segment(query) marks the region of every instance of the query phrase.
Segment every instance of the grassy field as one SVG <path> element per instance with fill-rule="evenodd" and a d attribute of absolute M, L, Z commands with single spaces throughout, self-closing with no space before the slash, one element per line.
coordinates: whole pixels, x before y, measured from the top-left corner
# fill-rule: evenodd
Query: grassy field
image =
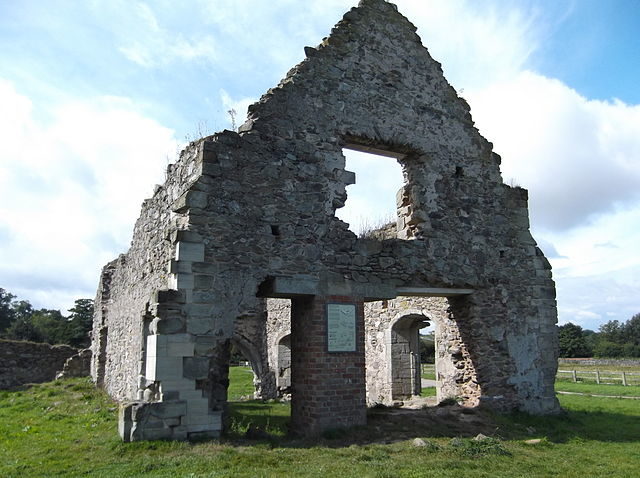
<path fill-rule="evenodd" d="M 453 407 L 414 411 L 412 415 L 388 415 L 389 410 L 371 410 L 368 426 L 341 433 L 331 433 L 314 440 L 286 437 L 289 409 L 288 404 L 248 401 L 231 403 L 230 433 L 223 440 L 199 443 L 155 442 L 121 443 L 116 432 L 116 405 L 84 379 L 72 379 L 34 386 L 24 391 L 0 392 L 0 474 L 3 478 L 18 477 L 90 476 L 103 477 L 333 477 L 458 477 L 471 474 L 475 477 L 636 477 L 640 468 L 640 404 L 637 400 L 599 398 L 584 396 L 559 396 L 566 415 L 555 417 L 533 417 L 522 414 L 503 415 L 461 413 Z M 251 374 L 242 369 L 232 370 L 231 382 L 243 382 L 237 387 L 251 390 Z M 263 431 L 256 440 L 245 436 L 250 428 Z M 479 430 L 491 438 L 481 441 L 471 439 Z M 414 442 L 415 437 L 423 440 L 418 447 Z"/>
<path fill-rule="evenodd" d="M 622 372 L 622 371 L 640 373 L 640 365 L 634 365 L 617 363 L 608 365 L 591 365 L 585 364 L 579 361 L 572 361 L 568 363 L 559 363 L 559 369 L 566 370 L 591 371 L 599 370 L 601 371 L 605 370 L 609 371 Z"/>
<path fill-rule="evenodd" d="M 619 396 L 636 397 L 640 397 L 640 386 L 632 386 L 612 385 L 604 384 L 598 385 L 592 382 L 590 383 L 577 382 L 557 381 L 555 385 L 556 391 L 570 392 L 575 393 L 582 393 L 592 395 Z M 637 405 L 640 407 L 640 400 Z"/>
<path fill-rule="evenodd" d="M 622 381 L 621 372 L 625 372 L 627 383 L 631 388 L 635 388 L 634 392 L 628 391 L 625 393 L 615 393 L 615 395 L 620 395 L 637 394 L 640 386 L 640 365 L 625 365 L 621 364 L 605 365 L 588 365 L 578 362 L 572 362 L 559 364 L 559 370 L 566 371 L 576 371 L 578 383 L 591 383 L 596 384 L 596 379 L 595 370 L 600 372 L 599 378 L 602 384 L 617 385 L 622 385 Z M 422 364 L 422 378 L 435 380 L 435 365 L 431 364 Z M 564 391 L 564 382 L 573 382 L 573 376 L 571 373 L 559 372 L 557 375 L 557 385 Z M 614 393 L 607 393 L 611 395 Z"/>
<path fill-rule="evenodd" d="M 610 365 L 586 365 L 576 361 L 571 363 L 560 363 L 557 378 L 557 382 L 569 382 L 574 381 L 574 371 L 577 382 L 596 383 L 598 380 L 603 384 L 623 385 L 623 380 L 622 373 L 624 372 L 627 385 L 636 387 L 640 386 L 640 365 L 624 365 L 620 364 Z"/>

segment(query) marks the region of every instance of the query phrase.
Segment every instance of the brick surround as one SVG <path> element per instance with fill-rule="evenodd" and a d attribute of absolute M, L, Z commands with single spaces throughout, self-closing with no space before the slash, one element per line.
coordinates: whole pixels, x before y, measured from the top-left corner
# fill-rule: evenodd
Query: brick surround
<path fill-rule="evenodd" d="M 331 429 L 366 424 L 365 356 L 364 351 L 364 310 L 362 298 L 339 296 L 308 296 L 292 300 L 292 377 L 293 389 L 292 398 L 291 429 L 305 435 L 312 435 Z M 327 333 L 327 305 L 331 303 L 355 304 L 356 308 L 356 352 L 328 352 Z"/>

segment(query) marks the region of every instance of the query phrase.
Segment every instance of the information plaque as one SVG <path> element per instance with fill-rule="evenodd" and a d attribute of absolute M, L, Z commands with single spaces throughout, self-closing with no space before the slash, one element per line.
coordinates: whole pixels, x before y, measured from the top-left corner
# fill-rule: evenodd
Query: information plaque
<path fill-rule="evenodd" d="M 354 304 L 327 304 L 327 322 L 328 344 L 328 352 L 356 352 L 356 308 Z"/>

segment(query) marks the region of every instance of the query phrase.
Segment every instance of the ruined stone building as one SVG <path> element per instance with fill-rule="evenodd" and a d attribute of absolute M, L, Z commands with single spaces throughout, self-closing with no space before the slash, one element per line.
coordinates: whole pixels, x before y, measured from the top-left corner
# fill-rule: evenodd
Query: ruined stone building
<path fill-rule="evenodd" d="M 404 297 L 390 300 L 366 302 L 364 311 L 366 387 L 366 401 L 368 406 L 379 404 L 390 405 L 421 394 L 419 330 L 429 324 L 435 325 L 436 351 L 437 396 L 439 400 L 455 397 L 470 406 L 477 405 L 480 394 L 472 361 L 461 338 L 455 321 L 449 319 L 447 301 L 440 297 Z M 236 321 L 233 336 L 230 341 L 248 360 L 253 370 L 255 390 L 254 397 L 259 399 L 290 398 L 291 388 L 291 301 L 284 299 L 265 299 L 260 313 Z"/>
<path fill-rule="evenodd" d="M 292 403 L 291 431 L 312 434 L 328 429 L 365 423 L 368 379 L 370 403 L 393 394 L 411 393 L 411 377 L 403 381 L 383 380 L 390 370 L 365 359 L 365 350 L 380 351 L 396 343 L 400 364 L 404 351 L 411 349 L 411 333 L 424 314 L 412 301 L 444 296 L 440 346 L 445 354 L 443 387 L 474 405 L 544 414 L 559 411 L 553 388 L 557 357 L 555 288 L 549 264 L 529 232 L 526 190 L 504 184 L 499 171 L 500 158 L 475 128 L 468 105 L 445 80 L 440 66 L 422 45 L 414 26 L 385 0 L 365 0 L 348 12 L 317 48 L 305 48 L 306 59 L 249 109 L 248 118 L 237 132 L 226 131 L 191 143 L 167 170 L 166 181 L 144 202 L 129 251 L 104 267 L 98 288 L 93 335 L 93 379 L 121 403 L 120 432 L 124 440 L 219 437 L 225 412 L 230 342 L 243 343 L 256 364 L 264 352 L 273 354 L 273 344 L 290 354 L 290 386 Z M 344 148 L 376 152 L 400 163 L 405 181 L 397 199 L 397 226 L 391 238 L 357 238 L 334 213 L 347 201 L 346 187 L 357 179 L 345 167 Z M 241 331 L 276 319 L 278 307 L 291 309 L 289 339 L 261 334 L 243 337 Z M 269 318 L 267 299 L 284 299 Z M 258 335 L 262 343 L 249 346 Z"/>

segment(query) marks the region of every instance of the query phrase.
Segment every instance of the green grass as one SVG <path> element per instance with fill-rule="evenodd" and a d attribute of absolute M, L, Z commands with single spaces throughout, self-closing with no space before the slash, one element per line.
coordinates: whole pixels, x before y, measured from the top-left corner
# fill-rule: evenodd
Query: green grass
<path fill-rule="evenodd" d="M 595 395 L 618 396 L 640 397 L 640 386 L 607 385 L 603 384 L 600 385 L 592 383 L 557 381 L 555 385 L 556 391 L 562 391 Z M 638 402 L 638 406 L 640 407 L 640 402 Z"/>
<path fill-rule="evenodd" d="M 568 382 L 573 381 L 573 376 L 569 371 L 575 370 L 578 382 L 585 382 L 596 383 L 596 376 L 595 371 L 600 371 L 600 380 L 601 384 L 618 385 L 622 385 L 622 379 L 621 372 L 626 372 L 626 380 L 628 386 L 640 386 L 640 365 L 634 365 L 615 363 L 604 365 L 588 365 L 577 362 L 560 363 L 558 368 L 564 372 L 559 371 L 556 378 L 558 382 Z"/>
<path fill-rule="evenodd" d="M 436 395 L 436 388 L 434 387 L 425 387 L 427 388 L 422 388 L 421 391 L 420 395 L 424 397 L 435 397 Z"/>
<path fill-rule="evenodd" d="M 421 367 L 421 377 L 425 379 L 436 380 L 435 368 L 435 364 L 422 364 Z"/>
<path fill-rule="evenodd" d="M 233 366 L 229 368 L 229 386 L 227 392 L 229 401 L 237 401 L 249 398 L 253 398 L 254 389 L 253 380 L 254 376 L 251 367 L 239 366 Z"/>
<path fill-rule="evenodd" d="M 591 371 L 600 370 L 600 371 L 629 372 L 633 372 L 640 373 L 640 365 L 634 365 L 615 363 L 604 365 L 589 365 L 578 362 L 571 362 L 567 363 L 559 363 L 559 369 L 564 370 Z"/>
<path fill-rule="evenodd" d="M 314 440 L 285 438 L 289 410 L 286 404 L 251 401 L 231 403 L 231 417 L 237 419 L 236 430 L 223 440 L 198 443 L 160 442 L 121 443 L 116 432 L 116 406 L 85 379 L 73 379 L 34 386 L 26 391 L 0 392 L 0 473 L 3 478 L 74 476 L 119 477 L 277 477 L 288 476 L 311 477 L 461 477 L 628 477 L 637 476 L 640 465 L 640 407 L 638 401 L 567 395 L 558 397 L 567 414 L 555 417 L 533 417 L 522 413 L 505 416 L 491 415 L 491 440 L 477 442 L 445 432 L 435 433 L 430 427 L 416 426 L 406 436 L 423 438 L 425 446 L 415 447 L 410 439 L 385 444 L 388 436 L 376 430 L 377 423 L 373 418 L 371 426 Z M 253 441 L 242 437 L 249 424 L 262 427 L 270 436 Z M 531 439 L 540 440 L 535 444 L 524 443 Z"/>

